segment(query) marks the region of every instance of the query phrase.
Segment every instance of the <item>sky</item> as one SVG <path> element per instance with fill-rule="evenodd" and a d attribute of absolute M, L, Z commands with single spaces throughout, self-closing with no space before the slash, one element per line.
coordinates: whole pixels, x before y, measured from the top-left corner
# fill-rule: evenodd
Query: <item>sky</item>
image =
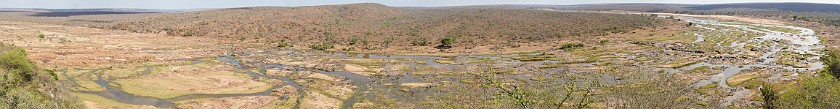
<path fill-rule="evenodd" d="M 669 3 L 692 4 L 707 4 L 730 3 L 765 2 L 803 2 L 840 4 L 840 0 L 0 0 L 0 8 L 38 8 L 61 9 L 101 8 L 126 8 L 149 9 L 191 9 L 214 8 L 251 7 L 252 6 L 302 6 L 325 5 L 339 4 L 362 3 L 376 3 L 398 7 L 425 7 L 448 6 L 479 5 L 518 4 L 566 5 L 583 4 L 616 3 Z"/>

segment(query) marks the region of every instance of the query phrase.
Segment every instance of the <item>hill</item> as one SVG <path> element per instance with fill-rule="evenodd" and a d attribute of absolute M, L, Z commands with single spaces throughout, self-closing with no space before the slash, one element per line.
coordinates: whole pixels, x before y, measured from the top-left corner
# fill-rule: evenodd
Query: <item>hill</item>
<path fill-rule="evenodd" d="M 624 10 L 648 12 L 664 12 L 687 11 L 697 11 L 720 10 L 765 10 L 776 11 L 799 12 L 840 12 L 840 5 L 836 4 L 805 3 L 790 2 L 784 3 L 739 3 L 717 4 L 706 4 L 702 5 L 694 4 L 672 4 L 650 3 L 628 3 L 606 4 L 595 4 L 573 5 L 556 5 L 534 6 L 530 6 L 533 8 L 541 7 L 548 8 L 578 10 Z"/>
<path fill-rule="evenodd" d="M 516 43 L 544 42 L 565 37 L 586 37 L 628 32 L 635 29 L 657 25 L 659 21 L 650 16 L 600 13 L 567 12 L 518 9 L 464 8 L 400 8 L 390 7 L 378 4 L 350 4 L 348 5 L 310 6 L 300 7 L 248 7 L 166 14 L 140 19 L 115 22 L 102 28 L 119 29 L 140 32 L 157 33 L 181 36 L 195 36 L 228 38 L 243 41 L 266 42 L 288 42 L 296 45 L 331 44 L 353 46 L 368 50 L 373 50 L 397 46 L 430 46 L 439 45 L 438 41 L 446 36 L 457 39 L 456 45 L 480 46 L 493 44 Z"/>
<path fill-rule="evenodd" d="M 18 48 L 11 45 L 0 43 L 0 61 L 0 74 L 3 78 L 0 78 L 0 108 L 5 109 L 71 109 L 82 108 L 81 104 L 73 97 L 59 88 L 55 83 L 57 76 L 49 71 L 40 70 L 26 57 L 26 53 L 22 48 Z"/>
<path fill-rule="evenodd" d="M 687 7 L 687 9 L 696 10 L 712 10 L 729 9 L 738 8 L 747 9 L 770 10 L 786 11 L 799 12 L 840 12 L 840 5 L 836 4 L 830 4 L 808 3 L 736 3 L 732 4 L 718 4 L 702 5 Z"/>
<path fill-rule="evenodd" d="M 17 21 L 38 23 L 67 25 L 78 26 L 85 26 L 102 25 L 117 21 L 141 18 L 164 13 L 177 12 L 181 12 L 178 10 L 165 10 L 143 9 L 67 9 L 43 9 L 21 8 L 0 8 L 0 20 L 11 21 Z"/>

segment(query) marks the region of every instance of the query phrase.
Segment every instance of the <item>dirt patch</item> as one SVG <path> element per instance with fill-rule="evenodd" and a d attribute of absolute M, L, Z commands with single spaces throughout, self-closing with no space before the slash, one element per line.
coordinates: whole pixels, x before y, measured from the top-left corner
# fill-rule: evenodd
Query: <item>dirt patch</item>
<path fill-rule="evenodd" d="M 338 109 L 342 104 L 342 100 L 340 99 L 332 98 L 326 95 L 313 91 L 311 91 L 306 93 L 306 98 L 305 96 L 301 104 L 301 107 L 304 107 L 312 109 Z"/>

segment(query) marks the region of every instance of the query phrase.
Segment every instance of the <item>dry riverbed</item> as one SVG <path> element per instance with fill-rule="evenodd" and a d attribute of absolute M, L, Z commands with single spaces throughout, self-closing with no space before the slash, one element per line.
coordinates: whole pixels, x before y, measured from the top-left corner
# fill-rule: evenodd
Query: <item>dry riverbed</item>
<path fill-rule="evenodd" d="M 492 49 L 488 46 L 466 51 L 438 51 L 434 54 L 410 52 L 374 54 L 277 48 L 270 44 L 233 42 L 201 37 L 180 37 L 132 33 L 121 31 L 16 22 L 0 21 L 0 39 L 4 42 L 27 48 L 30 57 L 46 68 L 55 70 L 64 89 L 70 90 L 90 108 L 277 108 L 384 108 L 393 107 L 418 108 L 520 108 L 516 101 L 529 101 L 529 107 L 540 108 L 556 107 L 627 108 L 661 107 L 665 106 L 695 108 L 705 108 L 735 106 L 740 107 L 759 107 L 757 88 L 760 83 L 788 83 L 802 73 L 811 73 L 822 65 L 813 57 L 821 55 L 814 51 L 822 49 L 818 40 L 814 44 L 812 29 L 784 26 L 784 23 L 719 16 L 677 16 L 679 22 L 659 27 L 636 30 L 629 33 L 581 38 L 570 38 L 566 41 L 541 44 L 525 44 L 519 48 Z M 766 23 L 772 25 L 758 25 L 754 23 Z M 694 24 L 686 27 L 688 21 Z"/>

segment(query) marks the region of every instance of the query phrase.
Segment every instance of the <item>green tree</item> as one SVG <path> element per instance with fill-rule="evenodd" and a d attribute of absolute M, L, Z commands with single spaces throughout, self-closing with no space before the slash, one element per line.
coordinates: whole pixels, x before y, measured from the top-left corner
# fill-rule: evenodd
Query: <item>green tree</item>
<path fill-rule="evenodd" d="M 350 39 L 349 44 L 350 45 L 355 45 L 355 44 L 359 43 L 360 39 L 358 37 L 354 37 Z"/>
<path fill-rule="evenodd" d="M 823 63 L 824 61 L 825 67 L 825 71 L 835 77 L 840 77 L 840 59 L 838 59 L 837 54 L 834 52 L 828 52 L 826 55 L 821 58 L 820 58 Z"/>
<path fill-rule="evenodd" d="M 775 107 L 774 102 L 779 98 L 778 96 L 771 85 L 763 85 L 760 89 L 761 94 L 764 100 L 764 103 L 763 108 L 766 109 L 775 109 Z"/>
<path fill-rule="evenodd" d="M 439 46 L 444 47 L 448 48 L 453 47 L 453 45 L 455 41 L 456 40 L 452 37 L 446 37 L 442 39 L 441 39 L 440 43 L 442 44 Z"/>

